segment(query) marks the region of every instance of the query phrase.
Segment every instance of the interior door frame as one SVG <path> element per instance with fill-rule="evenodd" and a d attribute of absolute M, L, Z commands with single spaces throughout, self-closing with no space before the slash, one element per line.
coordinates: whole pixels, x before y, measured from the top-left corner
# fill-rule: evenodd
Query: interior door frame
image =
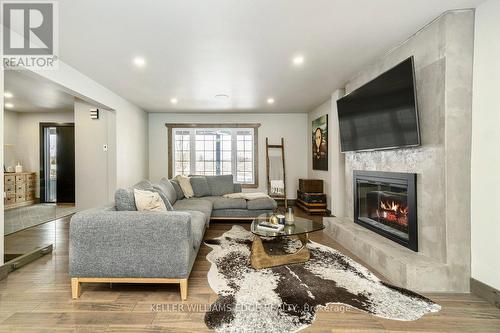
<path fill-rule="evenodd" d="M 45 157 L 44 132 L 45 128 L 50 127 L 75 127 L 74 122 L 67 122 L 63 123 L 55 122 L 39 122 L 39 150 L 40 164 L 39 177 L 40 185 L 39 189 L 40 197 L 40 203 L 46 203 L 45 188 Z"/>

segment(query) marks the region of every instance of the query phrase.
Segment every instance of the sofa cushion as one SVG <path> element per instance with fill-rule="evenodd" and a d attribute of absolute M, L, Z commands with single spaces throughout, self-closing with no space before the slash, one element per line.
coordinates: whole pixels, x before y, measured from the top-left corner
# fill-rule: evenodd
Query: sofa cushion
<path fill-rule="evenodd" d="M 202 212 L 205 216 L 206 221 L 208 225 L 210 219 L 212 211 L 212 202 L 201 198 L 191 198 L 187 199 L 179 200 L 175 203 L 174 208 L 175 210 L 184 211 L 190 211 L 192 210 Z"/>
<path fill-rule="evenodd" d="M 210 189 L 207 180 L 208 179 L 204 176 L 192 176 L 194 177 L 190 177 L 191 185 L 193 189 L 194 195 L 196 197 L 202 197 L 210 195 Z"/>
<path fill-rule="evenodd" d="M 170 181 L 176 192 L 177 196 L 177 200 L 182 200 L 184 198 L 184 194 L 177 180 L 172 179 Z"/>
<path fill-rule="evenodd" d="M 261 199 L 249 200 L 247 203 L 247 208 L 250 210 L 272 210 L 276 208 L 277 204 L 275 200 L 271 198 L 259 198 Z"/>
<path fill-rule="evenodd" d="M 209 199 L 213 204 L 213 210 L 224 209 L 247 209 L 247 201 L 244 199 L 237 199 L 218 197 L 210 196 L 212 197 L 207 197 L 204 199 Z"/>
<path fill-rule="evenodd" d="M 162 178 L 159 183 L 155 184 L 153 184 L 153 188 L 156 190 L 163 192 L 172 206 L 177 200 L 177 194 L 175 189 L 169 180 L 165 178 Z"/>
<path fill-rule="evenodd" d="M 212 215 L 212 217 L 216 218 L 219 217 L 225 217 L 232 218 L 236 217 L 252 219 L 262 214 L 269 213 L 273 211 L 271 210 L 258 210 L 238 209 L 221 209 L 217 210 L 213 210 Z"/>
<path fill-rule="evenodd" d="M 204 233 L 206 226 L 206 220 L 205 216 L 202 212 L 196 211 L 185 211 L 191 215 L 191 227 L 192 231 L 193 249 L 196 250 L 198 249 L 203 239 Z"/>
<path fill-rule="evenodd" d="M 233 175 L 219 175 L 217 176 L 206 176 L 206 180 L 207 180 L 210 191 L 210 195 L 215 196 L 219 196 L 230 193 L 234 192 Z"/>
<path fill-rule="evenodd" d="M 135 211 L 137 210 L 135 202 L 134 193 L 133 189 L 131 188 L 118 188 L 115 192 L 115 207 L 117 211 Z"/>

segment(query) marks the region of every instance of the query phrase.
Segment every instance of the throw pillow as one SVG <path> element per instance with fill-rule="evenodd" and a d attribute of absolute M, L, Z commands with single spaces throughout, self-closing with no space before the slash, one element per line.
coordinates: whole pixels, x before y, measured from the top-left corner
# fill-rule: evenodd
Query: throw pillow
<path fill-rule="evenodd" d="M 135 203 L 134 192 L 132 188 L 118 188 L 115 192 L 115 207 L 117 211 L 137 211 L 136 205 Z"/>
<path fill-rule="evenodd" d="M 184 198 L 184 194 L 179 184 L 176 180 L 172 179 L 170 181 L 174 188 L 176 192 L 177 196 L 177 200 L 182 200 Z"/>
<path fill-rule="evenodd" d="M 188 177 L 180 175 L 177 175 L 175 178 L 179 184 L 186 198 L 190 198 L 194 196 L 193 188 L 192 188 L 190 180 Z"/>
<path fill-rule="evenodd" d="M 203 176 L 192 176 L 194 177 L 190 177 L 191 185 L 193 189 L 194 195 L 197 197 L 201 197 L 208 196 L 210 195 L 210 191 L 209 186 L 207 180 L 207 178 Z"/>
<path fill-rule="evenodd" d="M 156 192 L 134 189 L 134 194 L 136 206 L 138 211 L 147 211 L 166 212 L 167 210 L 163 200 L 160 196 L 160 194 Z"/>
<path fill-rule="evenodd" d="M 153 188 L 162 191 L 166 197 L 167 197 L 169 202 L 173 205 L 177 200 L 177 194 L 175 189 L 171 183 L 170 181 L 165 178 L 162 178 L 157 184 L 153 184 Z"/>
<path fill-rule="evenodd" d="M 217 176 L 208 176 L 206 177 L 210 190 L 210 195 L 215 196 L 219 196 L 230 193 L 234 193 L 233 175 L 219 175 Z"/>

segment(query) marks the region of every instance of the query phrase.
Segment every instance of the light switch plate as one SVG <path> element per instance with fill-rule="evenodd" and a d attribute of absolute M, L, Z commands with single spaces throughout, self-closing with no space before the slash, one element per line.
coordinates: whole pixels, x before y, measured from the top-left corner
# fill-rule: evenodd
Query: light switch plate
<path fill-rule="evenodd" d="M 105 144 L 103 146 L 103 151 L 106 152 L 108 151 L 108 146 L 109 145 Z"/>

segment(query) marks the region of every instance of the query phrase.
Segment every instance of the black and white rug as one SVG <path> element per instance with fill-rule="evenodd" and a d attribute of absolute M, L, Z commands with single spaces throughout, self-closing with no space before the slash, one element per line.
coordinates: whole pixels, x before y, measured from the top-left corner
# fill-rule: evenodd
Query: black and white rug
<path fill-rule="evenodd" d="M 220 332 L 294 332 L 305 328 L 313 322 L 317 310 L 330 304 L 345 305 L 384 318 L 398 320 L 415 320 L 430 312 L 440 311 L 440 306 L 428 299 L 411 291 L 393 286 L 382 281 L 372 274 L 368 269 L 334 249 L 311 241 L 307 245 L 311 253 L 311 259 L 306 263 L 281 266 L 267 269 L 257 270 L 250 267 L 250 249 L 253 235 L 240 226 L 234 226 L 231 230 L 225 233 L 221 237 L 204 242 L 213 249 L 206 257 L 212 265 L 208 273 L 208 280 L 211 287 L 219 296 L 205 315 L 205 322 L 208 327 Z M 276 244 L 277 240 L 270 240 L 264 244 L 268 250 L 275 252 L 283 248 L 293 251 L 297 244 L 294 240 L 284 244 Z"/>

